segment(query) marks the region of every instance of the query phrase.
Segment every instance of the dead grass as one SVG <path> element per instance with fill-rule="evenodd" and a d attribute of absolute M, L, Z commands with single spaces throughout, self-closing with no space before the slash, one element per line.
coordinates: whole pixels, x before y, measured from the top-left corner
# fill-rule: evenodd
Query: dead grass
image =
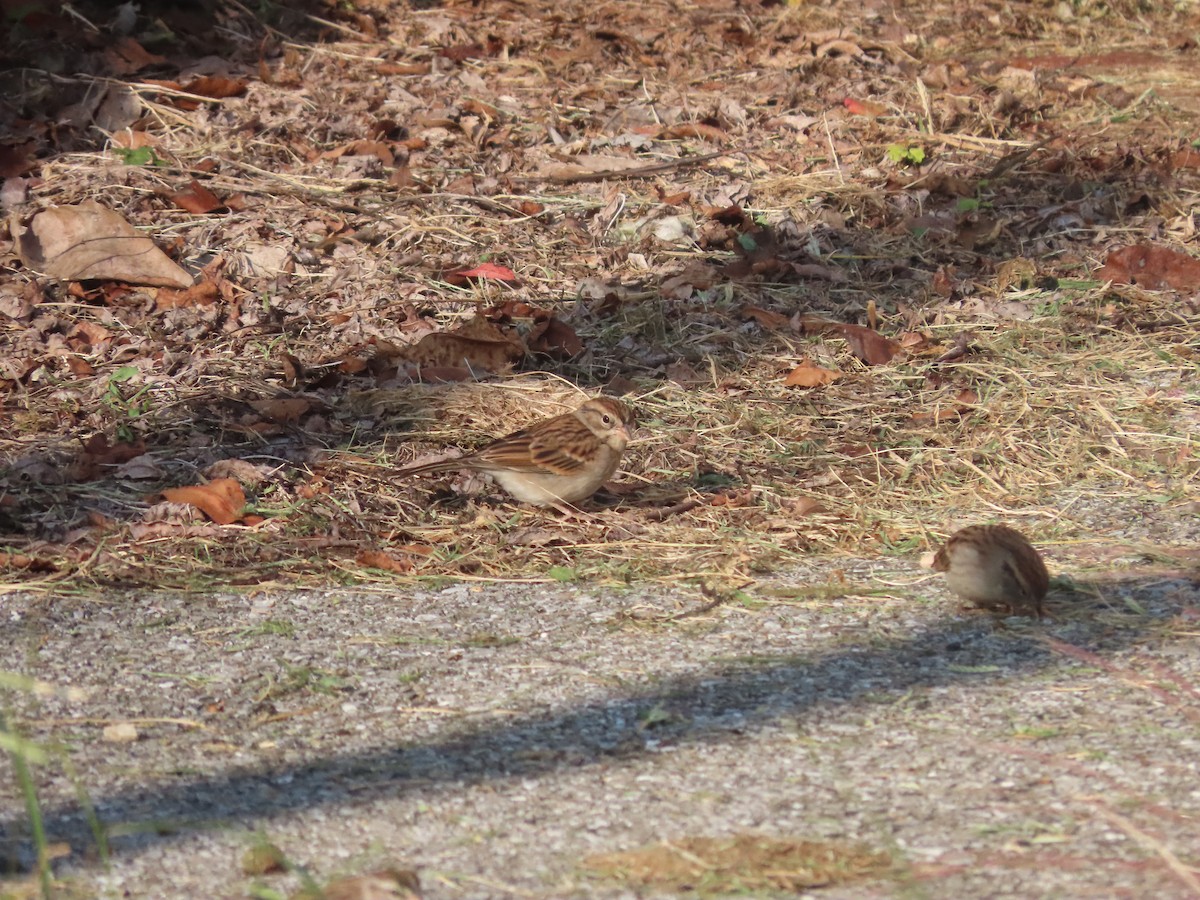
<path fill-rule="evenodd" d="M 10 520 L 8 584 L 41 589 L 388 581 L 410 578 L 673 580 L 736 583 L 810 554 L 897 552 L 922 547 L 967 521 L 1008 519 L 1045 545 L 1092 537 L 1072 505 L 1140 495 L 1168 505 L 1197 496 L 1197 304 L 1175 294 L 1100 283 L 1093 274 L 1109 248 L 1145 237 L 1184 248 L 1194 239 L 1195 170 L 1163 168 L 1192 122 L 1150 98 L 1117 98 L 1100 83 L 994 75 L 970 51 L 956 56 L 940 40 L 999 30 L 1012 50 L 1048 52 L 1144 39 L 1140 5 L 1091 4 L 1065 20 L 1034 4 L 1009 4 L 986 23 L 965 22 L 951 4 L 908 10 L 902 24 L 918 43 L 886 40 L 843 8 L 765 8 L 747 19 L 697 8 L 692 28 L 653 43 L 606 43 L 588 6 L 575 3 L 558 14 L 574 31 L 515 7 L 508 55 L 449 63 L 436 53 L 479 32 L 467 5 L 436 35 L 430 17 L 397 6 L 369 14 L 431 72 L 386 81 L 373 73 L 397 44 L 348 40 L 279 46 L 274 81 L 252 81 L 248 93 L 184 114 L 144 86 L 137 89 L 165 167 L 120 166 L 109 149 L 48 156 L 30 201 L 37 206 L 100 198 L 177 245 L 183 263 L 197 269 L 220 256 L 232 302 L 161 311 L 150 292 L 80 298 L 10 266 L 0 285 L 37 295 L 29 315 L 11 317 L 0 345 L 20 373 L 4 380 L 0 514 Z M 388 481 L 387 471 L 424 453 L 471 447 L 604 388 L 628 394 L 642 423 L 619 482 L 583 522 L 513 506 L 475 479 Z M 546 307 L 578 333 L 586 350 L 572 359 L 528 358 L 521 373 L 477 383 L 414 386 L 377 366 L 386 346 L 404 346 L 499 303 Z M 217 526 L 157 501 L 162 487 L 196 482 L 229 457 L 257 467 L 247 492 L 260 524 Z M 561 158 L 615 154 L 614 139 L 698 121 L 715 123 L 725 137 L 651 137 L 640 159 L 667 167 L 652 178 L 562 182 L 538 174 Z M 448 108 L 455 116 L 420 127 L 391 171 L 371 157 L 321 155 L 368 132 L 375 118 Z M 887 364 L 866 365 L 840 335 L 813 328 L 813 319 L 866 322 L 908 346 Z M 77 478 L 81 442 L 95 434 L 147 445 L 140 476 L 106 463 Z M 251 202 L 239 212 L 190 215 L 163 198 L 196 176 L 222 196 L 241 191 Z M 515 268 L 521 283 L 452 286 L 445 273 L 487 260 Z M 823 389 L 786 388 L 784 376 L 804 358 L 843 374 Z M 634 4 L 618 13 L 624 34 L 640 34 L 666 14 L 662 4 Z M 814 54 L 827 18 L 861 53 Z M 253 404 L 283 398 L 307 401 L 296 420 L 273 421 Z M 893 144 L 924 146 L 930 159 L 920 170 L 887 161 Z M 868 96 L 883 112 L 854 117 L 829 99 Z M 228 53 L 257 59 L 255 23 L 233 16 L 246 41 Z M 394 556 L 395 572 L 364 565 L 367 550 Z M 463 93 L 498 110 L 493 120 L 462 107 Z M 403 166 L 419 181 L 397 190 L 384 177 Z M 80 325 L 104 327 L 108 338 L 74 338 Z M 287 379 L 285 353 L 303 364 L 303 376 Z M 508 325 L 523 334 L 533 323 L 517 311 Z"/>
<path fill-rule="evenodd" d="M 584 861 L 585 870 L 628 887 L 705 896 L 718 896 L 736 892 L 773 891 L 797 891 L 848 884 L 886 875 L 894 865 L 888 854 L 836 842 L 772 838 L 759 835 L 743 834 L 724 839 L 690 836 L 636 850 L 593 856 Z"/>

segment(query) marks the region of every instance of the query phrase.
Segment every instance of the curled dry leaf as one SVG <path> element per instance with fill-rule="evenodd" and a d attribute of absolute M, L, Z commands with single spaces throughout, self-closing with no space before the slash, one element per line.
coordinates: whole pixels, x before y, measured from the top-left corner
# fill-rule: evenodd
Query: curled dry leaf
<path fill-rule="evenodd" d="M 245 495 L 238 482 L 230 478 L 220 478 L 203 485 L 166 489 L 162 493 L 165 499 L 173 503 L 181 503 L 196 507 L 206 514 L 215 523 L 225 525 L 230 524 L 238 520 L 245 505 Z"/>
<path fill-rule="evenodd" d="M 817 366 L 805 359 L 788 374 L 783 383 L 787 386 L 812 388 L 828 384 L 842 376 L 840 371 Z"/>
<path fill-rule="evenodd" d="M 95 280 L 115 280 L 133 284 L 163 287 L 186 288 L 192 284 L 192 277 L 163 253 L 149 238 L 141 234 L 121 215 L 93 201 L 87 201 L 74 206 L 51 207 L 35 215 L 27 228 L 21 227 L 15 216 L 10 221 L 10 231 L 14 237 L 21 260 L 29 268 L 66 281 Z"/>

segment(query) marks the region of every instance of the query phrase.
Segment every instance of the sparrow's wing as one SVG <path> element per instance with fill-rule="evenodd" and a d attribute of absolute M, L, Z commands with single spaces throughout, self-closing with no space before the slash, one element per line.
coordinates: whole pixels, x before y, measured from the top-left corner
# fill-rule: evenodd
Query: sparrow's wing
<path fill-rule="evenodd" d="M 594 459 L 598 450 L 597 438 L 573 415 L 569 414 L 542 422 L 532 428 L 520 431 L 501 439 L 479 451 L 473 458 L 479 468 L 500 468 L 526 472 L 559 475 L 573 475 L 585 470 Z"/>

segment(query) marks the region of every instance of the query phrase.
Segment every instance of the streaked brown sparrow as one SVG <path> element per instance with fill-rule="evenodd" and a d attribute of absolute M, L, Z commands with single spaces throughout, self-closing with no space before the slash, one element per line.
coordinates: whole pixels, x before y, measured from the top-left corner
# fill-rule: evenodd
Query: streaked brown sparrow
<path fill-rule="evenodd" d="M 489 474 L 510 494 L 519 501 L 533 505 L 562 507 L 589 498 L 615 473 L 629 439 L 628 427 L 632 422 L 632 414 L 626 405 L 609 396 L 587 401 L 575 411 L 542 420 L 500 439 L 471 454 L 410 467 L 394 472 L 397 477 L 468 469 Z"/>
<path fill-rule="evenodd" d="M 1043 561 L 1037 550 L 1018 531 L 1003 525 L 973 525 L 962 529 L 952 535 L 935 554 L 928 554 L 921 562 L 928 567 L 946 574 L 947 587 L 964 600 L 975 605 L 992 609 L 1006 609 L 1014 614 L 1043 616 L 1043 601 L 1048 588 L 1049 576 Z"/>

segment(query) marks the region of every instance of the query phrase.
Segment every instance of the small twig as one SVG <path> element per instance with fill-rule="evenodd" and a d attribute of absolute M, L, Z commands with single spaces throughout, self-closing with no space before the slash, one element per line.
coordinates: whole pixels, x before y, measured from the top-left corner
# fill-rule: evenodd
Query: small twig
<path fill-rule="evenodd" d="M 563 174 L 553 174 L 539 177 L 535 176 L 512 179 L 517 183 L 527 184 L 547 182 L 561 184 L 596 182 L 613 179 L 646 177 L 697 165 L 717 157 L 729 155 L 726 150 L 693 157 L 684 157 L 674 160 L 627 169 Z"/>
<path fill-rule="evenodd" d="M 1082 798 L 1104 818 L 1119 828 L 1143 847 L 1157 853 L 1171 871 L 1198 896 L 1200 896 L 1200 880 L 1190 867 L 1186 866 L 1163 842 L 1138 828 L 1133 822 L 1110 809 L 1098 801 L 1087 798 Z"/>
<path fill-rule="evenodd" d="M 686 618 L 706 613 L 722 605 L 731 598 L 733 592 L 752 583 L 748 581 L 729 591 L 719 593 L 707 583 L 700 583 L 699 590 L 703 596 L 710 598 L 709 602 L 698 607 L 668 616 L 664 621 L 673 622 Z"/>
<path fill-rule="evenodd" d="M 684 513 L 702 505 L 702 501 L 695 498 L 687 498 L 671 506 L 663 508 L 659 508 L 647 511 L 644 517 L 648 522 L 661 522 L 672 516 Z"/>

